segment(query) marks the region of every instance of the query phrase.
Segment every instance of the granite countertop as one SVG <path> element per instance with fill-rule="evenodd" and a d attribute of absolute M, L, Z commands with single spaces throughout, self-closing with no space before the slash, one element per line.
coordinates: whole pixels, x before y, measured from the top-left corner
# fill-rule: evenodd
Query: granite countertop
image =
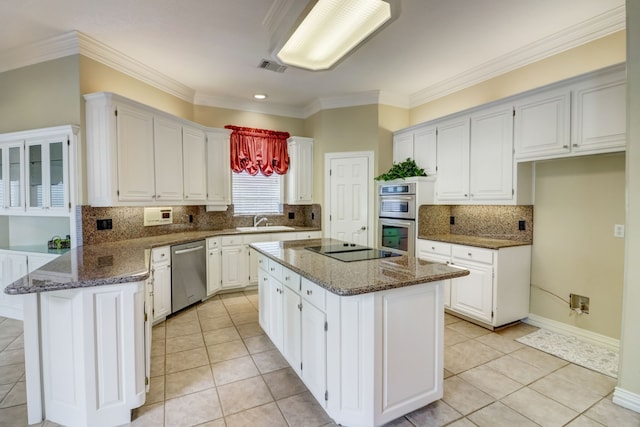
<path fill-rule="evenodd" d="M 498 249 L 517 246 L 531 245 L 531 242 L 505 239 L 500 239 L 467 235 L 449 234 L 439 234 L 435 235 L 419 235 L 418 239 L 430 240 L 448 243 L 491 249 Z"/>
<path fill-rule="evenodd" d="M 464 276 L 470 274 L 468 270 L 444 264 L 427 261 L 408 256 L 403 256 L 363 261 L 345 262 L 307 250 L 305 247 L 343 243 L 341 241 L 330 239 L 315 239 L 302 241 L 252 243 L 251 246 L 259 252 L 335 294 L 343 296 L 356 295 L 380 291 L 423 283 L 448 279 Z"/>
<path fill-rule="evenodd" d="M 146 255 L 147 250 L 157 247 L 185 243 L 223 235 L 254 234 L 261 232 L 294 232 L 317 231 L 321 229 L 308 227 L 296 227 L 292 230 L 271 230 L 264 226 L 264 230 L 247 232 L 241 232 L 235 229 L 215 230 L 178 233 L 92 245 L 80 246 L 72 249 L 46 264 L 37 270 L 9 285 L 5 289 L 5 293 L 12 295 L 62 290 L 142 281 L 149 277 L 149 259 Z"/>

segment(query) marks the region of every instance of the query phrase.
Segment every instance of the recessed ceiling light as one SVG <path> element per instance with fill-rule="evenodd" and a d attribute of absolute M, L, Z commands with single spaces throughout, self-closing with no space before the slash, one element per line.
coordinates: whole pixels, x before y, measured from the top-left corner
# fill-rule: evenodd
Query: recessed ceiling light
<path fill-rule="evenodd" d="M 253 95 L 254 99 L 261 100 L 263 100 L 267 98 L 267 94 L 257 93 Z"/>

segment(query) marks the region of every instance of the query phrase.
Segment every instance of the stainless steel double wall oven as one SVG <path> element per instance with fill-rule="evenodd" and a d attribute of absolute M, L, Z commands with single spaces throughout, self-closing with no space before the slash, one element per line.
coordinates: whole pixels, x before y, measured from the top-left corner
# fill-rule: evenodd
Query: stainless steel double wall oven
<path fill-rule="evenodd" d="M 416 183 L 401 183 L 387 184 L 381 183 L 378 187 L 379 206 L 378 207 L 378 233 L 380 248 L 413 256 L 415 255 L 416 224 L 417 205 L 416 207 Z"/>

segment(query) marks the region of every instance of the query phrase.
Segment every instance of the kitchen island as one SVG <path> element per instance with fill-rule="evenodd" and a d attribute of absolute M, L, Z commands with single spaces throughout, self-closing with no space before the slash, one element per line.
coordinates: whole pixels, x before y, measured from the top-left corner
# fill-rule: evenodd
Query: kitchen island
<path fill-rule="evenodd" d="M 336 423 L 353 427 L 381 425 L 441 398 L 443 393 L 443 353 L 444 313 L 442 280 L 465 276 L 468 270 L 405 256 L 346 262 L 309 250 L 309 247 L 340 245 L 344 242 L 329 239 L 306 241 L 253 243 L 252 247 L 259 252 L 259 293 L 260 307 L 259 320 L 262 327 L 323 408 Z"/>

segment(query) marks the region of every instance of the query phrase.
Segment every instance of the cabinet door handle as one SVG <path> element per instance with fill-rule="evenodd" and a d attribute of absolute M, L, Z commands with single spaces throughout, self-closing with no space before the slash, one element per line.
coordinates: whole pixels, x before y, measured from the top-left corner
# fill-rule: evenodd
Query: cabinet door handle
<path fill-rule="evenodd" d="M 312 290 L 307 290 L 306 293 L 308 295 L 312 295 Z"/>
<path fill-rule="evenodd" d="M 563 145 L 563 149 L 564 148 L 566 149 L 570 147 L 567 145 Z"/>
<path fill-rule="evenodd" d="M 573 147 L 578 147 L 578 145 L 579 144 L 575 143 L 574 142 Z"/>
<path fill-rule="evenodd" d="M 161 195 L 157 195 L 156 198 L 159 199 L 161 198 Z"/>
<path fill-rule="evenodd" d="M 290 277 L 289 276 L 285 276 L 285 281 L 289 281 L 290 279 Z"/>
<path fill-rule="evenodd" d="M 270 271 L 275 271 L 275 268 L 270 268 Z"/>
<path fill-rule="evenodd" d="M 472 253 L 469 252 L 468 255 L 470 257 L 472 257 Z"/>
<path fill-rule="evenodd" d="M 468 194 L 464 194 L 464 197 L 468 197 Z"/>

